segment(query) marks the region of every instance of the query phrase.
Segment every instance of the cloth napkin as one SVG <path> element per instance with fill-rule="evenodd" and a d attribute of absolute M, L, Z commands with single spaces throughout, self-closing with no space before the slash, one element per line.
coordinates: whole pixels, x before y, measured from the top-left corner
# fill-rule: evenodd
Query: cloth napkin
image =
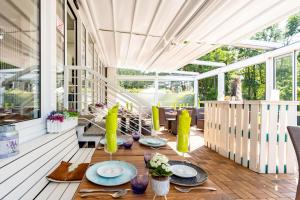
<path fill-rule="evenodd" d="M 188 111 L 187 110 L 183 110 L 180 115 L 179 117 L 179 121 L 177 137 L 177 150 L 184 153 L 189 151 L 188 147 L 189 143 L 190 126 L 191 122 L 191 118 Z"/>
<path fill-rule="evenodd" d="M 73 164 L 68 162 L 62 161 L 60 165 L 49 175 L 46 177 L 49 181 L 56 182 L 80 182 L 84 176 L 87 169 L 89 165 L 89 163 L 87 163 Z"/>
<path fill-rule="evenodd" d="M 159 125 L 159 110 L 156 106 L 152 106 L 152 112 L 153 126 L 155 127 L 153 127 L 155 131 L 159 131 L 160 126 Z"/>
<path fill-rule="evenodd" d="M 106 120 L 106 132 L 105 139 L 106 137 L 107 150 L 111 153 L 113 153 L 117 151 L 117 134 L 118 118 L 117 120 L 118 114 L 118 105 L 116 105 L 108 111 L 107 117 Z"/>

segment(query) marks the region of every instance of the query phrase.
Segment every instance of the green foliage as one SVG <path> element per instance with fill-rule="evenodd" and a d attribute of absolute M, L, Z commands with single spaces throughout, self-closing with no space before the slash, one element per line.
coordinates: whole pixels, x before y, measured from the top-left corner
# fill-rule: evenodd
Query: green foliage
<path fill-rule="evenodd" d="M 249 100 L 258 100 L 265 99 L 266 79 L 266 74 L 265 63 L 252 65 L 240 70 L 232 71 L 225 74 L 225 95 L 230 95 L 230 84 L 233 78 L 239 76 L 243 76 L 242 85 L 242 90 L 243 98 Z M 289 17 L 286 23 L 285 29 L 283 30 L 276 24 L 271 26 L 256 34 L 250 39 L 276 42 L 283 41 L 286 45 L 290 43 L 293 36 L 300 32 L 300 13 L 290 17 Z M 222 62 L 226 64 L 226 65 L 258 55 L 264 52 L 263 50 L 229 47 L 225 47 L 223 46 L 199 58 L 199 60 Z M 276 63 L 277 68 L 276 71 L 276 80 L 277 78 L 276 88 L 280 90 L 281 99 L 286 100 L 291 100 L 292 96 L 292 67 L 288 60 L 284 59 L 280 59 L 280 62 Z M 199 100 L 217 100 L 217 76 L 199 80 Z M 182 68 L 182 70 L 187 71 L 192 71 L 202 73 L 215 69 L 210 66 L 202 66 L 189 64 Z"/>
<path fill-rule="evenodd" d="M 286 44 L 290 44 L 289 43 L 292 37 L 293 36 L 298 33 L 300 32 L 300 14 L 299 14 L 289 17 L 288 21 L 286 25 L 286 29 L 284 35 L 284 36 L 286 39 Z"/>
<path fill-rule="evenodd" d="M 287 55 L 287 56 L 279 58 L 275 60 L 276 68 L 276 87 L 279 91 L 280 89 L 280 99 L 283 100 L 292 100 L 293 98 L 293 93 L 292 89 L 293 87 L 292 68 L 292 59 L 290 55 Z"/>
<path fill-rule="evenodd" d="M 18 89 L 9 89 L 4 92 L 4 101 L 7 105 L 7 103 L 12 107 L 11 105 L 17 106 L 21 106 L 24 102 L 26 102 L 31 98 L 33 98 L 34 94 L 35 93 L 25 91 Z M 29 104 L 25 104 L 28 106 L 34 106 L 33 103 L 33 101 L 30 101 Z"/>
<path fill-rule="evenodd" d="M 264 100 L 265 98 L 266 72 L 265 67 L 265 63 L 261 63 L 263 64 L 259 64 L 247 67 L 243 69 L 236 71 L 229 72 L 225 74 L 225 94 L 226 96 L 230 96 L 230 88 L 231 82 L 235 77 L 240 76 L 243 78 L 242 83 L 242 93 L 243 99 L 252 100 Z"/>
<path fill-rule="evenodd" d="M 275 24 L 267 28 L 262 31 L 255 34 L 251 39 L 258 40 L 260 40 L 272 42 L 277 42 L 281 40 L 282 40 L 283 36 L 282 35 L 282 31 L 278 26 L 278 24 Z"/>
<path fill-rule="evenodd" d="M 135 93 L 139 92 L 141 89 L 145 89 L 150 87 L 154 87 L 154 82 L 152 81 L 119 81 L 119 85 L 125 89 L 129 90 Z"/>

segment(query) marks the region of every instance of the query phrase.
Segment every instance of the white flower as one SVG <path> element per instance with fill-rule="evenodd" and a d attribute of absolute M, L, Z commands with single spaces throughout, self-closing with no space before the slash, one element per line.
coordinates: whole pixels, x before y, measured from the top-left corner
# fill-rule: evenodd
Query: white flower
<path fill-rule="evenodd" d="M 157 165 L 155 161 L 151 160 L 150 161 L 150 165 L 153 167 L 157 167 Z"/>
<path fill-rule="evenodd" d="M 170 172 L 171 171 L 169 167 L 166 167 L 165 170 L 166 172 Z"/>

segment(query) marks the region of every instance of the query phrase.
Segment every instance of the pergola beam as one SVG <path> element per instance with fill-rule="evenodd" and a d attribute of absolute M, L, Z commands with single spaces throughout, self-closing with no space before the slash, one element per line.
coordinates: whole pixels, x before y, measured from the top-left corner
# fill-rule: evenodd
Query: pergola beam
<path fill-rule="evenodd" d="M 232 45 L 231 46 L 247 48 L 257 49 L 268 50 L 272 50 L 283 47 L 284 44 L 282 43 L 266 41 L 254 40 L 244 40 L 242 41 Z"/>
<path fill-rule="evenodd" d="M 265 62 L 266 62 L 267 59 L 286 54 L 291 53 L 296 50 L 300 50 L 300 42 L 298 42 L 293 44 L 292 44 L 278 49 L 255 56 L 241 61 L 228 65 L 224 67 L 209 71 L 200 75 L 196 77 L 198 80 L 210 77 L 215 76 L 221 73 L 225 73 L 231 71 L 244 68 L 251 65 L 258 64 Z"/>
<path fill-rule="evenodd" d="M 201 65 L 207 66 L 218 67 L 223 67 L 227 65 L 225 63 L 217 62 L 208 61 L 200 60 L 193 60 L 195 61 L 191 61 L 190 64 Z"/>

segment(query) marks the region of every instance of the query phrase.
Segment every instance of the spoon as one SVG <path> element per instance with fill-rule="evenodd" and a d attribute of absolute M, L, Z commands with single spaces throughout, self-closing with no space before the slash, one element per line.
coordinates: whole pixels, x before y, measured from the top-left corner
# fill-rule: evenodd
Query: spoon
<path fill-rule="evenodd" d="M 190 192 L 192 190 L 196 189 L 201 190 L 205 190 L 216 191 L 216 188 L 210 187 L 202 187 L 204 186 L 198 187 L 186 188 L 176 187 L 175 185 L 175 189 L 181 192 L 186 193 Z"/>
<path fill-rule="evenodd" d="M 127 190 L 121 190 L 119 191 L 111 194 L 109 193 L 88 193 L 79 195 L 83 198 L 88 197 L 100 198 L 99 197 L 99 195 L 108 195 L 114 198 L 119 198 L 125 196 L 127 194 Z"/>

